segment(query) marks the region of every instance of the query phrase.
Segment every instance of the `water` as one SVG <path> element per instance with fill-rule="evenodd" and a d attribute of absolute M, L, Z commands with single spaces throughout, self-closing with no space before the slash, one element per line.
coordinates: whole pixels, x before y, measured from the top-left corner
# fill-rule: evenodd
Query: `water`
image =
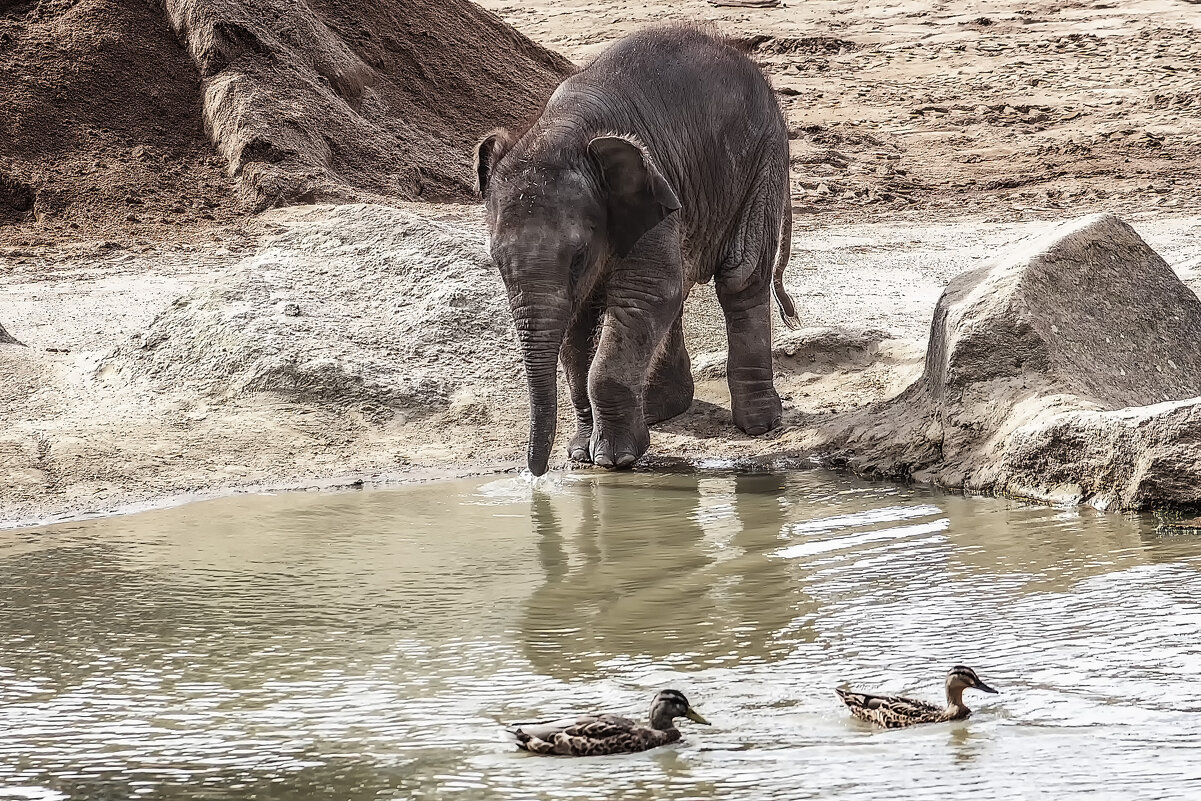
<path fill-rule="evenodd" d="M 0 799 L 437 799 L 1196 798 L 1201 774 L 1201 538 L 1157 536 L 1148 520 L 1061 510 L 863 482 L 815 471 L 782 476 L 575 474 L 535 491 L 518 478 L 491 478 L 383 492 L 236 498 L 114 519 L 0 534 Z M 573 760 L 522 755 L 503 739 L 498 723 L 604 709 L 642 716 L 655 689 L 680 688 L 714 726 L 683 723 L 684 743 L 644 754 Z M 973 666 L 1001 695 L 968 694 L 977 713 L 967 721 L 880 733 L 850 718 L 830 690 L 841 684 L 939 699 L 944 671 L 956 662 Z"/>

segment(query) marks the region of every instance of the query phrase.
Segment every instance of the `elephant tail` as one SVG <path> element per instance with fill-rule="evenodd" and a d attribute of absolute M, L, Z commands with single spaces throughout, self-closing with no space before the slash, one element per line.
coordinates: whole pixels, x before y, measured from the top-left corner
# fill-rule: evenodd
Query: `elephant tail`
<path fill-rule="evenodd" d="M 785 194 L 785 208 L 780 227 L 778 246 L 773 276 L 773 292 L 782 320 L 787 328 L 794 330 L 801 328 L 794 304 L 784 285 L 784 274 L 791 258 L 792 244 L 792 216 L 791 197 Z"/>

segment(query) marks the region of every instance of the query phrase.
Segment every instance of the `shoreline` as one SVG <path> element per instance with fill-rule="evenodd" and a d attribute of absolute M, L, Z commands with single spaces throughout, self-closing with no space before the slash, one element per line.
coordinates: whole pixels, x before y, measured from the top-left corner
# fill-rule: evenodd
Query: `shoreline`
<path fill-rule="evenodd" d="M 24 519 L 0 519 L 0 534 L 33 533 L 50 526 L 98 520 L 184 506 L 208 501 L 247 495 L 270 495 L 315 492 L 340 493 L 364 490 L 382 490 L 445 481 L 451 481 L 490 475 L 503 475 L 516 471 L 516 466 L 499 466 L 457 470 L 427 470 L 385 477 L 375 476 L 364 477 L 351 474 L 298 481 L 267 482 L 178 493 L 118 504 L 101 510 L 63 513 L 44 517 Z"/>

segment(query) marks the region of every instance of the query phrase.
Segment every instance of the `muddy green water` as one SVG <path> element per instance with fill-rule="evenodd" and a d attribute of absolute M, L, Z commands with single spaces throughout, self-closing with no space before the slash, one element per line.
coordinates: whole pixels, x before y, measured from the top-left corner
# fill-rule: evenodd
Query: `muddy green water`
<path fill-rule="evenodd" d="M 1151 520 L 1021 505 L 862 482 L 815 471 L 785 475 L 566 475 L 535 491 L 520 478 L 491 478 L 382 492 L 236 498 L 114 519 L 0 534 L 0 799 L 416 799 L 1201 798 L 1201 538 L 1155 535 Z M 655 689 L 680 688 L 715 725 L 681 724 L 685 742 L 645 754 L 574 760 L 525 756 L 506 742 L 497 723 L 605 709 L 642 716 Z M 967 696 L 977 712 L 966 722 L 881 733 L 850 719 L 830 690 L 841 683 L 938 699 L 947 667 L 970 664 L 1002 694 Z"/>

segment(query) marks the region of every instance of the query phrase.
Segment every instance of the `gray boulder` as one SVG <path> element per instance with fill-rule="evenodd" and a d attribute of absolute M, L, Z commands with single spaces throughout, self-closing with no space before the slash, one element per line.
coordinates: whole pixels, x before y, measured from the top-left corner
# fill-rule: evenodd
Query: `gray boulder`
<path fill-rule="evenodd" d="M 952 281 L 936 305 L 923 378 L 895 399 L 831 423 L 826 456 L 863 472 L 916 478 L 946 486 L 1060 502 L 1129 508 L 1201 502 L 1201 301 L 1129 225 L 1110 214 L 1065 223 L 986 267 L 964 273 Z"/>

